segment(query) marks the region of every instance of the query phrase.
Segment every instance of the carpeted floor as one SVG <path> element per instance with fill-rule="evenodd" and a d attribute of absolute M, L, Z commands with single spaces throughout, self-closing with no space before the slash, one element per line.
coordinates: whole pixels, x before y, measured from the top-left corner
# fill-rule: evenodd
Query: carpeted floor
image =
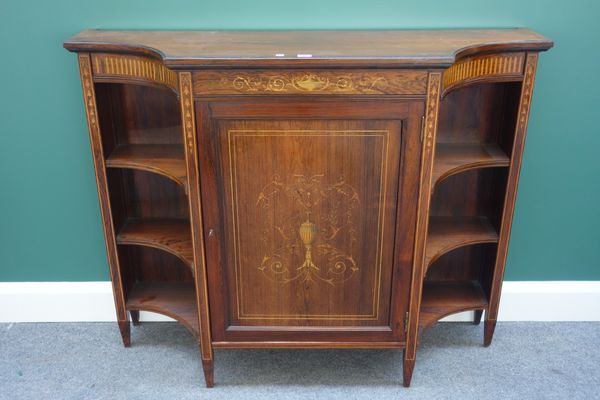
<path fill-rule="evenodd" d="M 386 350 L 219 350 L 215 352 L 215 387 L 209 390 L 204 387 L 196 343 L 186 330 L 174 323 L 146 323 L 132 329 L 132 348 L 124 349 L 115 323 L 49 324 L 0 324 L 0 399 L 171 399 L 258 399 L 265 400 L 320 399 L 461 399 L 600 399 L 600 323 L 498 323 L 492 347 L 486 349 L 481 346 L 483 326 L 455 323 L 438 324 L 426 333 L 418 355 L 411 388 L 401 387 L 402 351 Z"/>

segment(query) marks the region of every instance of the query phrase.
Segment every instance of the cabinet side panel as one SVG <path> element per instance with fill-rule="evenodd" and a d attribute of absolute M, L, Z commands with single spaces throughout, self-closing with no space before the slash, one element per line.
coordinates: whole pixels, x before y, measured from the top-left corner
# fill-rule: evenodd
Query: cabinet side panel
<path fill-rule="evenodd" d="M 404 377 L 405 385 L 409 384 L 416 354 L 418 336 L 419 314 L 421 299 L 423 275 L 425 268 L 425 248 L 428 226 L 429 210 L 436 137 L 438 122 L 438 115 L 440 99 L 441 79 L 441 72 L 431 72 L 429 75 L 428 88 L 423 131 L 423 142 L 421 158 L 420 183 L 415 239 L 414 262 L 413 273 L 411 281 L 411 293 L 409 309 L 407 332 L 407 342 L 404 365 L 405 373 Z"/>
<path fill-rule="evenodd" d="M 514 138 L 511 161 L 509 169 L 507 187 L 499 234 L 500 234 L 489 303 L 489 310 L 486 316 L 486 321 L 496 321 L 498 310 L 510 235 L 522 159 L 532 96 L 538 57 L 538 53 L 531 53 L 527 55 L 525 67 L 525 75 L 522 87 Z M 492 334 L 488 334 L 486 338 L 488 345 Z M 488 325 L 493 327 L 493 323 Z"/>
<path fill-rule="evenodd" d="M 125 307 L 125 302 L 115 236 L 115 232 L 113 224 L 105 163 L 105 159 L 99 122 L 93 81 L 92 76 L 91 62 L 89 54 L 81 53 L 78 57 L 79 61 L 84 101 L 96 178 L 102 220 L 108 259 L 113 287 L 113 291 L 115 302 L 118 321 L 122 322 L 127 321 L 127 315 Z M 128 346 L 128 339 L 123 338 Z"/>
<path fill-rule="evenodd" d="M 194 101 L 192 93 L 192 82 L 191 73 L 182 71 L 179 75 L 179 84 L 181 108 L 181 115 L 183 127 L 187 176 L 189 190 L 188 194 L 193 246 L 195 270 L 195 284 L 200 332 L 200 347 L 207 386 L 212 386 L 212 363 L 213 357 L 208 300 L 208 288 L 206 276 L 205 245 L 202 218 L 202 203 L 199 190 L 200 180 L 198 168 L 196 134 L 196 122 L 194 107 Z"/>

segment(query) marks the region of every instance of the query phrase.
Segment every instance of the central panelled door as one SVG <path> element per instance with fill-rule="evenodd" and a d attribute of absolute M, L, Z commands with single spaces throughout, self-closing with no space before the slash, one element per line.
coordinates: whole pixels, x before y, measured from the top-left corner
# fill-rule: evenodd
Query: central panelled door
<path fill-rule="evenodd" d="M 422 102 L 381 98 L 377 99 L 274 98 L 256 96 L 196 102 L 201 191 L 206 248 L 212 335 L 213 342 L 272 342 L 299 341 L 314 345 L 362 341 L 367 345 L 386 342 L 401 347 L 405 339 L 404 329 L 410 285 L 420 163 Z"/>

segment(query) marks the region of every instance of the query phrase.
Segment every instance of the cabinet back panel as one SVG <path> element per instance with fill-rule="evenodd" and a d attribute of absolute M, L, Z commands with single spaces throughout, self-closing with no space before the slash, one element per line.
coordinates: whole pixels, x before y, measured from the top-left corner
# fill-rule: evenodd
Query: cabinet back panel
<path fill-rule="evenodd" d="M 108 169 L 108 176 L 111 183 L 109 188 L 116 228 L 124 222 L 123 218 L 117 218 L 118 214 L 129 218 L 164 218 L 187 219 L 189 214 L 189 210 L 186 196 L 181 187 L 174 182 L 162 176 L 144 171 L 124 169 Z M 124 211 L 118 208 L 122 207 Z"/>
<path fill-rule="evenodd" d="M 437 143 L 497 143 L 510 157 L 521 85 L 519 82 L 474 84 L 451 91 L 440 103 L 439 124 L 437 139 Z"/>
<path fill-rule="evenodd" d="M 163 282 L 184 282 L 193 283 L 193 277 L 189 268 L 180 259 L 173 255 L 157 249 L 149 247 L 125 245 L 120 245 L 118 249 L 122 280 L 126 295 L 136 282 L 152 283 Z"/>
<path fill-rule="evenodd" d="M 492 270 L 496 252 L 497 244 L 477 244 L 458 248 L 441 256 L 429 267 L 426 277 L 426 281 L 481 281 L 483 286 Z"/>
<path fill-rule="evenodd" d="M 436 186 L 432 196 L 430 216 L 481 216 L 488 217 L 493 225 L 498 229 L 498 223 L 501 216 L 506 186 L 507 168 L 483 168 L 464 172 L 449 177 Z"/>
<path fill-rule="evenodd" d="M 182 135 L 181 121 L 178 98 L 171 90 L 141 85 L 113 83 L 96 83 L 97 104 L 101 127 L 103 134 L 104 149 L 107 156 L 111 152 L 115 145 L 132 144 L 182 144 L 183 140 Z"/>

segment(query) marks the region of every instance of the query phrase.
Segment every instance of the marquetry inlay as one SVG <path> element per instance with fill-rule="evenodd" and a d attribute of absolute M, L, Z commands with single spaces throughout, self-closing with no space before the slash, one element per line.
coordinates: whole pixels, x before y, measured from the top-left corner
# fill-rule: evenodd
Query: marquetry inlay
<path fill-rule="evenodd" d="M 191 84 L 191 75 L 188 73 L 181 73 L 181 94 L 182 116 L 185 140 L 187 150 L 191 156 L 193 156 L 195 144 L 194 143 L 195 126 L 193 104 L 193 100 Z"/>
<path fill-rule="evenodd" d="M 177 90 L 178 84 L 177 77 L 177 73 L 168 69 L 157 60 L 142 57 L 127 55 L 99 54 L 92 54 L 93 68 L 95 77 L 104 78 L 112 78 L 129 79 L 147 81 L 168 86 L 173 90 Z"/>
<path fill-rule="evenodd" d="M 264 226 L 263 232 L 277 231 L 278 246 L 264 246 L 275 250 L 266 251 L 258 269 L 262 273 L 269 279 L 282 283 L 314 281 L 318 280 L 333 286 L 352 277 L 360 269 L 353 256 L 354 251 L 353 247 L 357 241 L 352 211 L 360 204 L 358 192 L 341 177 L 333 183 L 326 182 L 324 174 L 310 176 L 296 175 L 287 183 L 276 175 L 259 193 L 256 205 L 265 211 Z M 271 216 L 273 204 L 280 195 L 293 199 L 296 209 L 288 219 L 281 221 L 273 221 Z M 330 216 L 317 221 L 312 214 L 327 200 L 332 204 L 326 215 Z M 286 258 L 293 253 L 302 253 L 298 258 L 302 259 L 301 265 L 287 265 Z M 347 234 L 349 248 L 341 248 L 335 245 L 334 239 Z M 268 236 L 262 235 L 261 242 L 271 244 Z"/>
<path fill-rule="evenodd" d="M 89 130 L 95 135 L 99 135 L 98 115 L 97 117 L 95 98 L 93 86 L 91 69 L 88 56 L 82 55 L 79 58 L 83 93 Z"/>
<path fill-rule="evenodd" d="M 384 257 L 382 240 L 387 228 L 384 213 L 388 206 L 386 194 L 388 185 L 386 175 L 389 165 L 389 130 L 345 130 L 341 131 L 285 130 L 229 130 L 228 135 L 231 165 L 230 170 L 233 240 L 237 303 L 237 317 L 241 320 L 266 319 L 315 320 L 375 320 L 380 317 L 381 275 Z M 237 147 L 241 139 L 282 138 L 289 140 L 302 137 L 361 138 L 371 138 L 381 143 L 380 183 L 378 196 L 380 203 L 368 205 L 361 203 L 361 188 L 353 185 L 338 171 L 334 174 L 289 174 L 275 173 L 267 182 L 252 193 L 252 204 L 257 211 L 254 222 L 258 228 L 258 234 L 243 233 L 247 225 L 241 225 L 238 210 L 242 197 L 239 191 L 240 183 L 237 178 L 239 168 Z M 265 279 L 284 287 L 301 288 L 312 282 L 321 290 L 344 290 L 345 286 L 359 279 L 362 271 L 374 268 L 371 312 L 351 313 L 264 313 L 248 312 L 242 301 L 248 286 L 248 278 L 243 278 L 245 253 L 240 251 L 240 244 L 250 238 L 257 243 L 258 256 L 248 264 Z M 377 215 L 375 236 L 373 244 L 377 251 L 371 265 L 362 265 L 357 261 L 360 251 L 360 220 L 363 212 L 375 208 Z"/>
<path fill-rule="evenodd" d="M 426 72 L 409 70 L 401 71 L 393 70 L 385 71 L 315 70 L 303 71 L 277 70 L 273 71 L 259 70 L 243 70 L 239 71 L 204 71 L 194 73 L 194 93 L 202 95 L 221 94 L 333 94 L 346 95 L 361 94 L 365 95 L 394 94 L 417 95 L 426 93 L 427 77 Z"/>
<path fill-rule="evenodd" d="M 426 152 L 425 156 L 429 156 L 433 148 L 437 124 L 437 120 L 440 92 L 440 73 L 431 73 L 429 79 L 429 87 L 427 99 L 426 112 L 424 124 L 424 137 L 425 147 L 424 151 Z"/>
<path fill-rule="evenodd" d="M 537 55 L 531 55 L 525 68 L 525 76 L 523 84 L 521 104 L 519 110 L 519 116 L 517 129 L 524 132 L 526 130 L 528 119 L 531 100 L 537 64 Z"/>
<path fill-rule="evenodd" d="M 499 54 L 470 58 L 459 61 L 443 72 L 443 91 L 444 93 L 453 87 L 459 85 L 484 78 L 506 78 L 510 77 L 521 78 L 523 74 L 523 67 L 525 58 L 524 53 L 512 53 L 508 54 Z"/>

